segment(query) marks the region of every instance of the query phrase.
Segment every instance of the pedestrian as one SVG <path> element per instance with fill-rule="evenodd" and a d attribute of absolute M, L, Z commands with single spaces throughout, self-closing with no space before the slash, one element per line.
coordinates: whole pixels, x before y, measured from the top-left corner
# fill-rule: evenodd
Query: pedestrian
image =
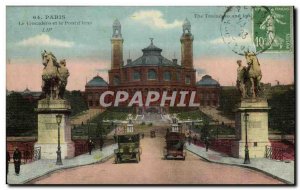
<path fill-rule="evenodd" d="M 189 133 L 188 140 L 189 145 L 191 145 L 192 138 L 190 134 Z"/>
<path fill-rule="evenodd" d="M 93 148 L 93 144 L 94 144 L 91 138 L 89 138 L 88 143 L 88 148 L 89 154 L 90 156 Z"/>
<path fill-rule="evenodd" d="M 21 159 L 22 158 L 21 153 L 17 147 L 16 148 L 13 154 L 13 158 L 14 162 L 15 170 L 16 175 L 19 175 L 20 171 Z"/>
<path fill-rule="evenodd" d="M 10 158 L 10 154 L 7 150 L 6 153 L 6 176 L 9 172 L 9 166 Z"/>
<path fill-rule="evenodd" d="M 101 137 L 99 142 L 100 150 L 101 152 L 104 144 L 104 141 L 102 137 Z"/>
<path fill-rule="evenodd" d="M 113 138 L 114 138 L 114 142 L 117 143 L 117 136 L 115 132 Z"/>
<path fill-rule="evenodd" d="M 197 138 L 196 133 L 195 135 L 194 133 L 193 140 L 193 144 L 195 144 L 196 146 Z"/>
<path fill-rule="evenodd" d="M 207 136 L 205 139 L 206 152 L 208 152 L 209 145 L 209 141 Z"/>

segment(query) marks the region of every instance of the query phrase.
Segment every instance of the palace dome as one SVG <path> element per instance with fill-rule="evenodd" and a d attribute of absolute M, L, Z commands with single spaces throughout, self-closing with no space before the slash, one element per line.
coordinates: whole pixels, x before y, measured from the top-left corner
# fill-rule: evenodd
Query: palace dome
<path fill-rule="evenodd" d="M 219 82 L 215 80 L 209 75 L 204 75 L 206 76 L 203 76 L 201 80 L 197 82 L 197 86 L 220 86 Z"/>
<path fill-rule="evenodd" d="M 98 76 L 96 76 L 86 84 L 86 87 L 107 87 L 108 85 L 106 81 L 101 77 L 97 75 Z"/>
<path fill-rule="evenodd" d="M 153 44 L 153 39 L 151 39 L 151 44 L 147 47 L 143 49 L 142 48 L 143 55 L 135 60 L 131 62 L 127 63 L 128 64 L 124 66 L 126 67 L 139 66 L 150 66 L 157 65 L 166 66 L 170 66 L 181 67 L 181 66 L 174 62 L 170 60 L 169 60 L 161 55 L 162 49 L 159 48 Z"/>

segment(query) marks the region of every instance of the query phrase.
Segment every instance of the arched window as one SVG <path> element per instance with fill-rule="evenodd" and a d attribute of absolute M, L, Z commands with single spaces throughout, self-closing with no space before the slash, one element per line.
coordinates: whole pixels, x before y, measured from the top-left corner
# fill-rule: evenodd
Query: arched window
<path fill-rule="evenodd" d="M 171 79 L 171 73 L 169 71 L 165 71 L 163 74 L 163 77 L 165 81 L 170 81 Z"/>
<path fill-rule="evenodd" d="M 114 85 L 119 85 L 120 84 L 120 80 L 119 76 L 114 76 L 114 80 L 113 81 Z"/>
<path fill-rule="evenodd" d="M 141 78 L 140 72 L 136 71 L 134 71 L 133 76 L 133 80 L 140 80 Z"/>
<path fill-rule="evenodd" d="M 153 80 L 157 79 L 157 75 L 155 70 L 151 69 L 148 71 L 148 80 Z"/>
<path fill-rule="evenodd" d="M 186 76 L 185 79 L 185 83 L 187 84 L 191 84 L 191 80 L 190 76 Z"/>

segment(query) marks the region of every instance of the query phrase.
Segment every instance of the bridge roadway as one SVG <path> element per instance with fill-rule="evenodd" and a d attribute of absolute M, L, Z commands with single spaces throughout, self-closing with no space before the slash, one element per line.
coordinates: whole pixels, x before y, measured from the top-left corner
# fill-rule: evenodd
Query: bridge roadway
<path fill-rule="evenodd" d="M 151 138 L 148 136 L 141 140 L 142 152 L 140 163 L 130 163 L 114 164 L 114 159 L 112 158 L 103 163 L 78 167 L 64 170 L 42 177 L 32 182 L 36 184 L 281 184 L 283 183 L 262 173 L 249 169 L 233 166 L 210 163 L 189 152 L 185 161 L 179 160 L 164 160 L 162 156 L 163 148 L 165 144 L 162 132 L 155 138 Z"/>

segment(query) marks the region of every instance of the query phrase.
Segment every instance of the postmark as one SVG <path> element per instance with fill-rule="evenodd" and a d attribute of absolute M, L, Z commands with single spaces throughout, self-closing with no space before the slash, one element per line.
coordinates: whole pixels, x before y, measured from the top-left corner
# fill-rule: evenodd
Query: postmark
<path fill-rule="evenodd" d="M 292 7 L 277 6 L 275 7 L 269 7 L 268 9 L 260 7 L 253 7 L 253 38 L 255 46 L 257 51 L 260 51 L 266 48 L 266 52 L 288 52 L 293 51 L 293 29 L 292 31 L 293 23 L 293 12 Z"/>
<path fill-rule="evenodd" d="M 253 10 L 256 7 L 244 6 L 235 6 L 233 7 L 228 7 L 224 13 L 221 19 L 220 31 L 223 39 L 224 43 L 228 45 L 231 50 L 236 54 L 244 56 L 247 51 L 255 52 L 256 55 L 267 50 L 271 46 L 267 44 L 264 46 L 259 47 L 261 48 L 256 48 L 253 37 L 252 32 L 253 34 Z M 261 15 L 268 15 L 270 12 L 267 7 L 260 7 L 261 11 Z"/>

